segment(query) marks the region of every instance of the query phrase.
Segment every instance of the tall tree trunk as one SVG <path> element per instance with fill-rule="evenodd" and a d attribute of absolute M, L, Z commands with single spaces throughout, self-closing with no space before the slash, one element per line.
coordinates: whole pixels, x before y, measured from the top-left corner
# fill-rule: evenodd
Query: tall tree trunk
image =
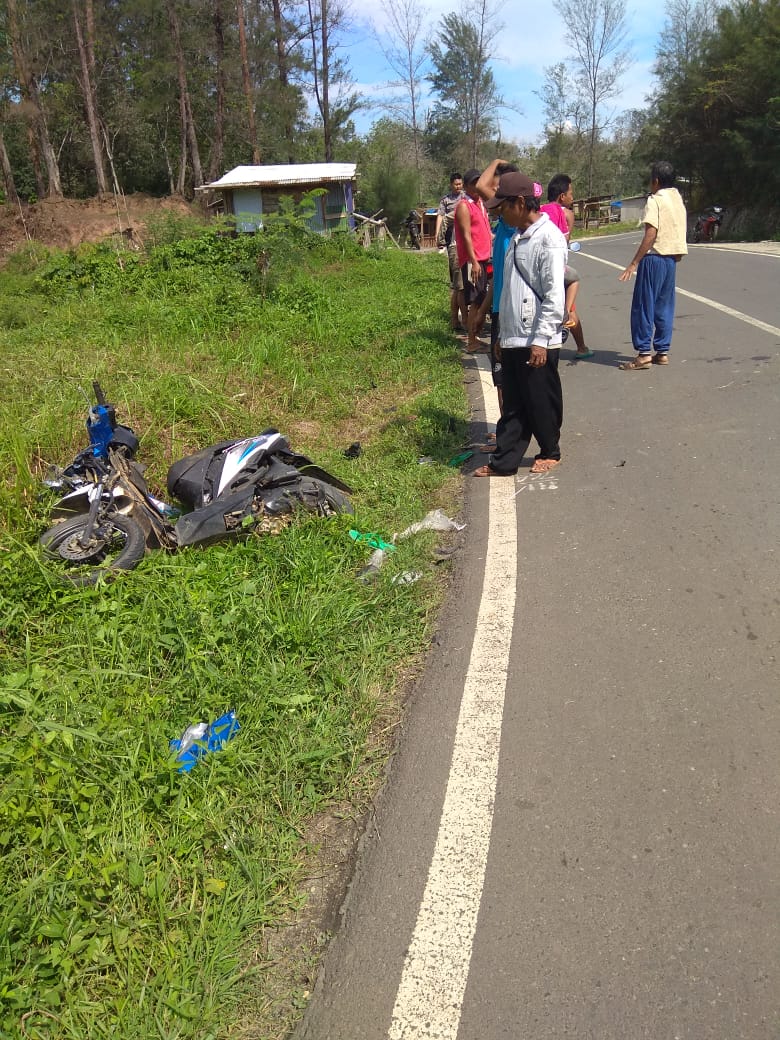
<path fill-rule="evenodd" d="M 214 125 L 214 136 L 209 163 L 209 179 L 214 180 L 220 175 L 223 163 L 225 106 L 226 89 L 224 65 L 225 44 L 224 39 L 224 20 L 222 8 L 222 0 L 215 0 L 213 19 L 215 38 L 216 76 L 216 95 Z"/>
<path fill-rule="evenodd" d="M 328 14 L 328 0 L 321 0 L 321 82 L 323 110 L 324 156 L 326 162 L 332 162 L 332 127 L 330 115 L 329 97 L 330 75 L 330 60 Z"/>
<path fill-rule="evenodd" d="M 83 36 L 79 17 L 77 0 L 73 0 L 73 14 L 76 38 L 79 54 L 81 69 L 81 84 L 84 101 L 96 175 L 98 195 L 102 200 L 109 192 L 100 137 L 99 122 L 97 115 L 95 94 L 88 53 Z M 94 52 L 94 47 L 89 48 Z"/>
<path fill-rule="evenodd" d="M 167 9 L 177 64 L 180 100 L 180 111 L 182 122 L 182 133 L 187 146 L 192 167 L 194 187 L 200 187 L 203 183 L 203 177 L 187 79 L 186 66 L 182 45 L 179 21 L 176 13 L 174 0 L 167 0 Z"/>
<path fill-rule="evenodd" d="M 46 167 L 48 179 L 48 190 L 41 193 L 56 198 L 62 198 L 62 190 L 57 158 L 49 138 L 44 113 L 36 79 L 30 70 L 22 43 L 19 24 L 17 0 L 7 0 L 8 29 L 22 97 L 32 105 L 33 116 L 39 152 Z"/>
<path fill-rule="evenodd" d="M 276 45 L 278 77 L 282 92 L 284 104 L 284 136 L 288 150 L 288 160 L 291 164 L 294 160 L 293 147 L 294 133 L 289 111 L 289 103 L 288 92 L 289 78 L 286 45 L 280 0 L 272 0 L 275 41 Z"/>
<path fill-rule="evenodd" d="M 31 122 L 27 122 L 26 127 L 26 133 L 28 144 L 28 148 L 36 184 L 36 191 L 38 199 L 46 197 L 47 190 L 41 160 L 39 143 L 35 128 Z"/>
<path fill-rule="evenodd" d="M 252 148 L 253 164 L 257 165 L 261 164 L 261 159 L 257 135 L 255 116 L 255 110 L 248 62 L 243 0 L 237 0 L 237 10 L 239 37 L 244 92 L 247 106 L 248 118 L 249 141 Z"/>
<path fill-rule="evenodd" d="M 321 52 L 318 59 L 317 27 L 311 0 L 307 0 L 312 51 L 312 67 L 315 96 L 323 123 L 324 158 L 326 162 L 331 161 L 332 151 L 332 136 L 329 103 L 329 40 L 327 22 L 327 0 L 319 0 L 321 24 L 319 30 Z"/>
<path fill-rule="evenodd" d="M 12 169 L 5 145 L 2 132 L 0 129 L 0 165 L 2 171 L 6 194 L 8 201 L 15 205 L 19 204 L 19 200 L 15 185 Z"/>

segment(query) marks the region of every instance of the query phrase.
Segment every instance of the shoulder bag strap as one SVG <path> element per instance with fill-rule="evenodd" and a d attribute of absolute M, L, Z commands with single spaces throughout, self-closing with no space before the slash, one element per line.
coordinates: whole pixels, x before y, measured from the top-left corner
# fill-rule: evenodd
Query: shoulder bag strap
<path fill-rule="evenodd" d="M 515 268 L 525 283 L 529 287 L 540 302 L 543 302 L 543 297 L 530 282 L 519 262 L 517 258 L 517 242 L 514 243 L 513 250 L 513 259 Z"/>

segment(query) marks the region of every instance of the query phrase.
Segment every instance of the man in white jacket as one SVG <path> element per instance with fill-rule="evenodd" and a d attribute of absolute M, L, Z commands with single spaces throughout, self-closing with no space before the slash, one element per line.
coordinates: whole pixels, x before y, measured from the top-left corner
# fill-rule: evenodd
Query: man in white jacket
<path fill-rule="evenodd" d="M 565 237 L 547 215 L 539 212 L 541 186 L 522 173 L 508 173 L 501 176 L 494 198 L 487 204 L 490 211 L 499 212 L 504 222 L 518 229 L 506 252 L 499 318 L 501 359 L 503 372 L 503 412 L 496 429 L 496 448 L 488 463 L 475 471 L 475 477 L 515 475 L 533 435 L 540 448 L 530 473 L 547 473 L 560 463 L 560 433 L 563 416 L 562 388 L 558 371 L 559 352 L 562 340 L 561 327 L 564 315 L 564 271 L 567 249 Z"/>

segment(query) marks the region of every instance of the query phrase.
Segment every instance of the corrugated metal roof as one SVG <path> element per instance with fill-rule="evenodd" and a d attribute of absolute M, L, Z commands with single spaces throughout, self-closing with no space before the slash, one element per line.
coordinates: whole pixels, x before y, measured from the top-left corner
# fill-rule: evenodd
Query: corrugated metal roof
<path fill-rule="evenodd" d="M 197 191 L 230 188 L 321 183 L 329 181 L 336 182 L 349 181 L 355 179 L 356 163 L 315 163 L 313 164 L 299 164 L 256 166 L 238 166 L 216 181 L 201 186 Z"/>

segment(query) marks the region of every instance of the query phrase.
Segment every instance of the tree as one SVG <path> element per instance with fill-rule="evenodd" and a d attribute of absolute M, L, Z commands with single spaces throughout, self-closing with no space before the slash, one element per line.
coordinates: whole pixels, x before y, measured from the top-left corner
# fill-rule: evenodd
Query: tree
<path fill-rule="evenodd" d="M 420 201 L 418 180 L 413 162 L 413 143 L 411 129 L 402 122 L 388 118 L 382 118 L 373 125 L 362 148 L 360 167 L 362 172 L 360 182 L 359 209 L 369 215 L 381 211 L 395 234 L 408 213 Z"/>
<path fill-rule="evenodd" d="M 450 13 L 442 17 L 438 37 L 429 45 L 433 71 L 428 78 L 438 98 L 433 115 L 434 122 L 460 122 L 465 136 L 465 146 L 462 158 L 473 166 L 478 166 L 481 147 L 495 131 L 497 110 L 504 104 L 488 62 L 493 58 L 495 40 L 501 27 L 495 19 L 487 0 L 481 0 L 473 16 Z"/>
<path fill-rule="evenodd" d="M 7 0 L 8 32 L 18 77 L 20 93 L 29 110 L 29 140 L 32 159 L 40 194 L 58 198 L 62 197 L 62 188 L 57 158 L 51 142 L 37 76 L 34 70 L 24 41 L 17 0 Z M 41 170 L 41 160 L 46 168 L 48 183 L 44 186 Z"/>
<path fill-rule="evenodd" d="M 716 6 L 711 0 L 671 0 L 667 7 L 667 15 L 656 52 L 656 59 L 653 71 L 658 79 L 662 90 L 674 89 L 675 85 L 680 83 L 693 63 L 700 60 L 703 42 L 708 31 L 715 22 Z"/>
<path fill-rule="evenodd" d="M 187 154 L 191 162 L 195 187 L 202 185 L 203 181 L 198 142 L 187 75 L 187 63 L 183 49 L 180 25 L 175 0 L 166 0 L 167 10 L 177 70 L 179 93 L 179 104 L 182 133 L 182 157 L 178 186 L 179 192 L 184 193 Z"/>
<path fill-rule="evenodd" d="M 595 153 L 598 136 L 609 124 L 609 118 L 599 122 L 603 104 L 619 92 L 620 79 L 630 65 L 630 52 L 625 45 L 627 35 L 626 18 L 626 0 L 583 0 L 577 9 L 578 31 L 570 35 L 572 59 L 577 69 L 578 88 L 586 100 L 588 108 L 589 142 L 587 177 L 587 192 L 592 195 Z M 570 6 L 563 0 L 553 0 L 554 6 L 564 23 L 569 20 Z"/>
<path fill-rule="evenodd" d="M 548 179 L 557 172 L 568 171 L 574 180 L 573 166 L 581 167 L 583 106 L 566 64 L 562 62 L 544 69 L 544 80 L 542 88 L 537 94 L 543 102 L 545 123 L 544 134 L 545 139 L 541 152 L 547 161 L 546 165 L 550 167 L 545 175 Z"/>
<path fill-rule="evenodd" d="M 386 0 L 384 7 L 384 25 L 379 29 L 375 29 L 375 36 L 389 67 L 398 78 L 386 85 L 392 90 L 400 90 L 400 95 L 388 94 L 383 106 L 411 130 L 414 153 L 414 161 L 418 179 L 418 200 L 421 190 L 423 151 L 422 143 L 421 104 L 422 71 L 428 60 L 427 44 L 423 36 L 425 13 L 416 0 Z"/>
<path fill-rule="evenodd" d="M 361 106 L 358 97 L 352 88 L 352 79 L 347 66 L 343 59 L 337 55 L 339 33 L 346 25 L 346 12 L 337 0 L 307 0 L 308 22 L 310 46 L 310 63 L 313 90 L 322 123 L 323 157 L 326 162 L 332 162 L 336 135 L 348 122 L 351 116 Z"/>
<path fill-rule="evenodd" d="M 86 0 L 85 8 L 86 38 L 82 31 L 78 1 L 73 0 L 72 6 L 74 27 L 80 62 L 80 75 L 79 82 L 83 96 L 97 182 L 98 195 L 101 199 L 107 194 L 108 190 L 94 84 L 95 67 L 94 48 L 94 14 L 91 0 Z"/>
<path fill-rule="evenodd" d="M 244 93 L 247 110 L 249 139 L 252 150 L 252 157 L 254 165 L 259 165 L 261 160 L 256 128 L 254 94 L 250 74 L 244 13 L 244 0 L 237 0 L 237 15 L 242 74 Z"/>

